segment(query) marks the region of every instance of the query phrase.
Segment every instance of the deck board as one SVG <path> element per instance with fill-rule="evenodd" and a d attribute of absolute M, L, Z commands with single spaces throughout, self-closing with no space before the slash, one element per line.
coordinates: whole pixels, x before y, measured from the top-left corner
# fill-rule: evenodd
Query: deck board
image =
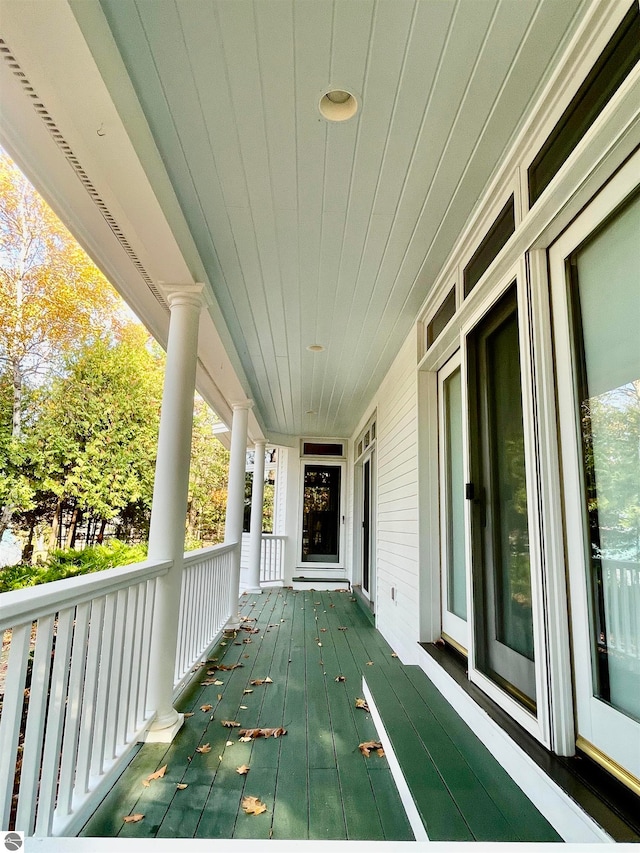
<path fill-rule="evenodd" d="M 362 676 L 375 672 L 390 683 L 401 675 L 404 684 L 413 684 L 413 706 L 403 709 L 406 721 L 424 705 L 434 730 L 439 727 L 455 742 L 464 759 L 433 755 L 424 774 L 424 788 L 432 798 L 448 795 L 437 761 L 454 763 L 441 771 L 451 784 L 470 787 L 458 796 L 474 801 L 474 784 L 480 786 L 479 802 L 487 802 L 501 792 L 509 809 L 532 808 L 528 800 L 500 775 L 478 782 L 485 755 L 441 696 L 423 685 L 415 668 L 403 666 L 348 592 L 272 588 L 241 598 L 241 612 L 255 634 L 241 629 L 218 644 L 178 699 L 177 709 L 191 714 L 171 745 L 143 744 L 81 832 L 85 836 L 311 839 L 413 840 L 413 836 L 386 758 L 373 753 L 365 759 L 357 745 L 379 737 L 369 712 L 355 708 L 355 699 L 362 696 Z M 239 721 L 243 727 L 285 727 L 286 736 L 240 743 L 236 728 L 223 728 L 222 720 Z M 259 797 L 268 809 L 261 815 L 245 815 L 240 804 L 246 795 Z M 505 817 L 492 808 L 477 808 L 478 832 L 482 834 L 481 821 L 504 823 Z M 141 780 L 166 763 L 166 775 L 145 788 Z M 123 816 L 138 811 L 146 816 L 137 824 L 123 824 Z M 207 675 L 211 667 L 241 663 L 240 667 Z M 473 837 L 463 819 L 454 837 Z M 272 683 L 252 686 L 249 681 L 270 676 Z M 235 771 L 242 763 L 251 767 L 246 776 Z M 195 748 L 208 743 L 212 750 L 202 755 Z M 526 840 L 537 840 L 535 825 Z M 203 685 L 211 677 L 224 683 Z M 189 787 L 177 790 L 178 781 Z"/>

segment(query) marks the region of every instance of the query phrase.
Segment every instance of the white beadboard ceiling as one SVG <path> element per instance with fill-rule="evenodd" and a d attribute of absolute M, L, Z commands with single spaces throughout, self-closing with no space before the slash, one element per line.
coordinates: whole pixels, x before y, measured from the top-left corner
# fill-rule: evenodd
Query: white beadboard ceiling
<path fill-rule="evenodd" d="M 187 258 L 193 251 L 232 340 L 264 435 L 348 436 L 353 431 L 399 348 L 480 195 L 554 67 L 557 57 L 590 5 L 586 0 L 100 0 L 70 0 L 69 4 L 161 205 L 167 177 L 180 207 L 167 205 L 164 212 Z M 318 100 L 328 88 L 349 89 L 360 101 L 357 116 L 343 123 L 329 123 L 319 115 Z M 131 102 L 149 126 L 140 134 Z M 306 350 L 313 343 L 326 347 L 319 355 Z M 158 153 L 166 172 L 158 179 Z M 190 240 L 181 236 L 186 221 Z"/>

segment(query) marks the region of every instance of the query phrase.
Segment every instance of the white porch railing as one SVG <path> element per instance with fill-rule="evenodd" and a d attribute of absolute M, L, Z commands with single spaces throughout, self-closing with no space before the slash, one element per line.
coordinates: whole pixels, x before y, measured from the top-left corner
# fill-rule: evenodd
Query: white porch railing
<path fill-rule="evenodd" d="M 284 556 L 286 537 L 280 535 L 268 534 L 262 533 L 262 539 L 260 577 L 261 583 L 270 582 L 278 582 L 284 580 Z"/>
<path fill-rule="evenodd" d="M 171 562 L 147 562 L 3 594 L 0 612 L 0 630 L 4 639 L 2 665 L 5 672 L 0 729 L 0 829 L 17 828 L 28 835 L 49 836 L 75 832 L 96 800 L 150 721 L 151 711 L 146 707 L 151 643 L 151 629 L 157 579 L 169 570 Z M 178 689 L 197 660 L 221 632 L 228 615 L 231 552 L 237 546 L 218 546 L 185 555 L 175 682 Z"/>
<path fill-rule="evenodd" d="M 184 557 L 184 563 L 174 683 L 176 690 L 187 680 L 192 668 L 221 633 L 230 616 L 229 609 L 229 586 L 231 581 L 232 557 L 236 545 L 221 545 L 186 553 Z"/>

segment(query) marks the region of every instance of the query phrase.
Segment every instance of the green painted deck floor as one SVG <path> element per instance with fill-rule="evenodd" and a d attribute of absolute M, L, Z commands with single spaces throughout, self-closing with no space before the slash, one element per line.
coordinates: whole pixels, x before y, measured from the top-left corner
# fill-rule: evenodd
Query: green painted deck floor
<path fill-rule="evenodd" d="M 419 668 L 403 665 L 348 592 L 298 591 L 276 588 L 259 595 L 242 596 L 243 629 L 223 640 L 199 669 L 176 707 L 189 715 L 172 744 L 144 744 L 83 829 L 83 836 L 389 840 L 413 840 L 413 835 L 386 758 L 374 750 L 365 758 L 358 744 L 379 738 L 369 712 L 356 707 L 356 699 L 363 696 L 362 677 L 366 679 L 430 840 L 556 841 L 561 839 Z M 243 742 L 238 737 L 242 729 L 285 727 L 287 734 Z M 262 814 L 246 815 L 241 806 L 244 797 L 257 797 L 267 808 Z M 166 774 L 145 786 L 142 782 L 166 764 Z M 124 823 L 125 815 L 144 814 L 139 822 Z M 243 764 L 250 768 L 245 776 L 235 771 Z M 242 724 L 225 728 L 225 721 Z"/>
<path fill-rule="evenodd" d="M 259 595 L 244 595 L 241 600 L 243 616 L 257 620 L 244 625 L 258 634 L 241 630 L 210 653 L 211 666 L 201 668 L 191 685 L 182 694 L 177 709 L 192 714 L 171 744 L 144 744 L 82 830 L 82 836 L 412 840 L 413 836 L 386 759 L 373 752 L 367 759 L 359 750 L 359 743 L 378 738 L 370 714 L 355 707 L 355 699 L 362 696 L 362 674 L 370 665 L 383 669 L 403 667 L 379 633 L 370 625 L 350 593 L 306 591 L 272 588 Z M 237 721 L 247 728 L 285 727 L 287 735 L 240 743 L 237 728 L 225 728 L 221 721 Z M 266 813 L 247 816 L 240 805 L 244 796 L 255 796 L 266 804 Z M 166 774 L 145 787 L 142 780 L 166 764 Z M 242 665 L 207 676 L 207 667 Z M 124 815 L 145 814 L 138 823 L 123 823 Z M 249 682 L 269 677 L 273 683 L 252 686 Z M 246 776 L 235 772 L 241 764 L 251 767 Z M 197 747 L 210 744 L 211 750 L 198 754 Z M 203 680 L 223 682 L 203 686 Z"/>

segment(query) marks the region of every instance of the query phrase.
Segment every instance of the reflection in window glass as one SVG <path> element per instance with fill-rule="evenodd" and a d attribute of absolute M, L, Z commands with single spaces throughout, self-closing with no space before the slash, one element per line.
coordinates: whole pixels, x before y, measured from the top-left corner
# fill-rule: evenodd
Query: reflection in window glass
<path fill-rule="evenodd" d="M 594 682 L 594 695 L 640 721 L 640 343 L 640 203 L 638 199 L 572 258 L 574 321 L 580 370 L 579 407 L 587 520 L 587 541 Z"/>

